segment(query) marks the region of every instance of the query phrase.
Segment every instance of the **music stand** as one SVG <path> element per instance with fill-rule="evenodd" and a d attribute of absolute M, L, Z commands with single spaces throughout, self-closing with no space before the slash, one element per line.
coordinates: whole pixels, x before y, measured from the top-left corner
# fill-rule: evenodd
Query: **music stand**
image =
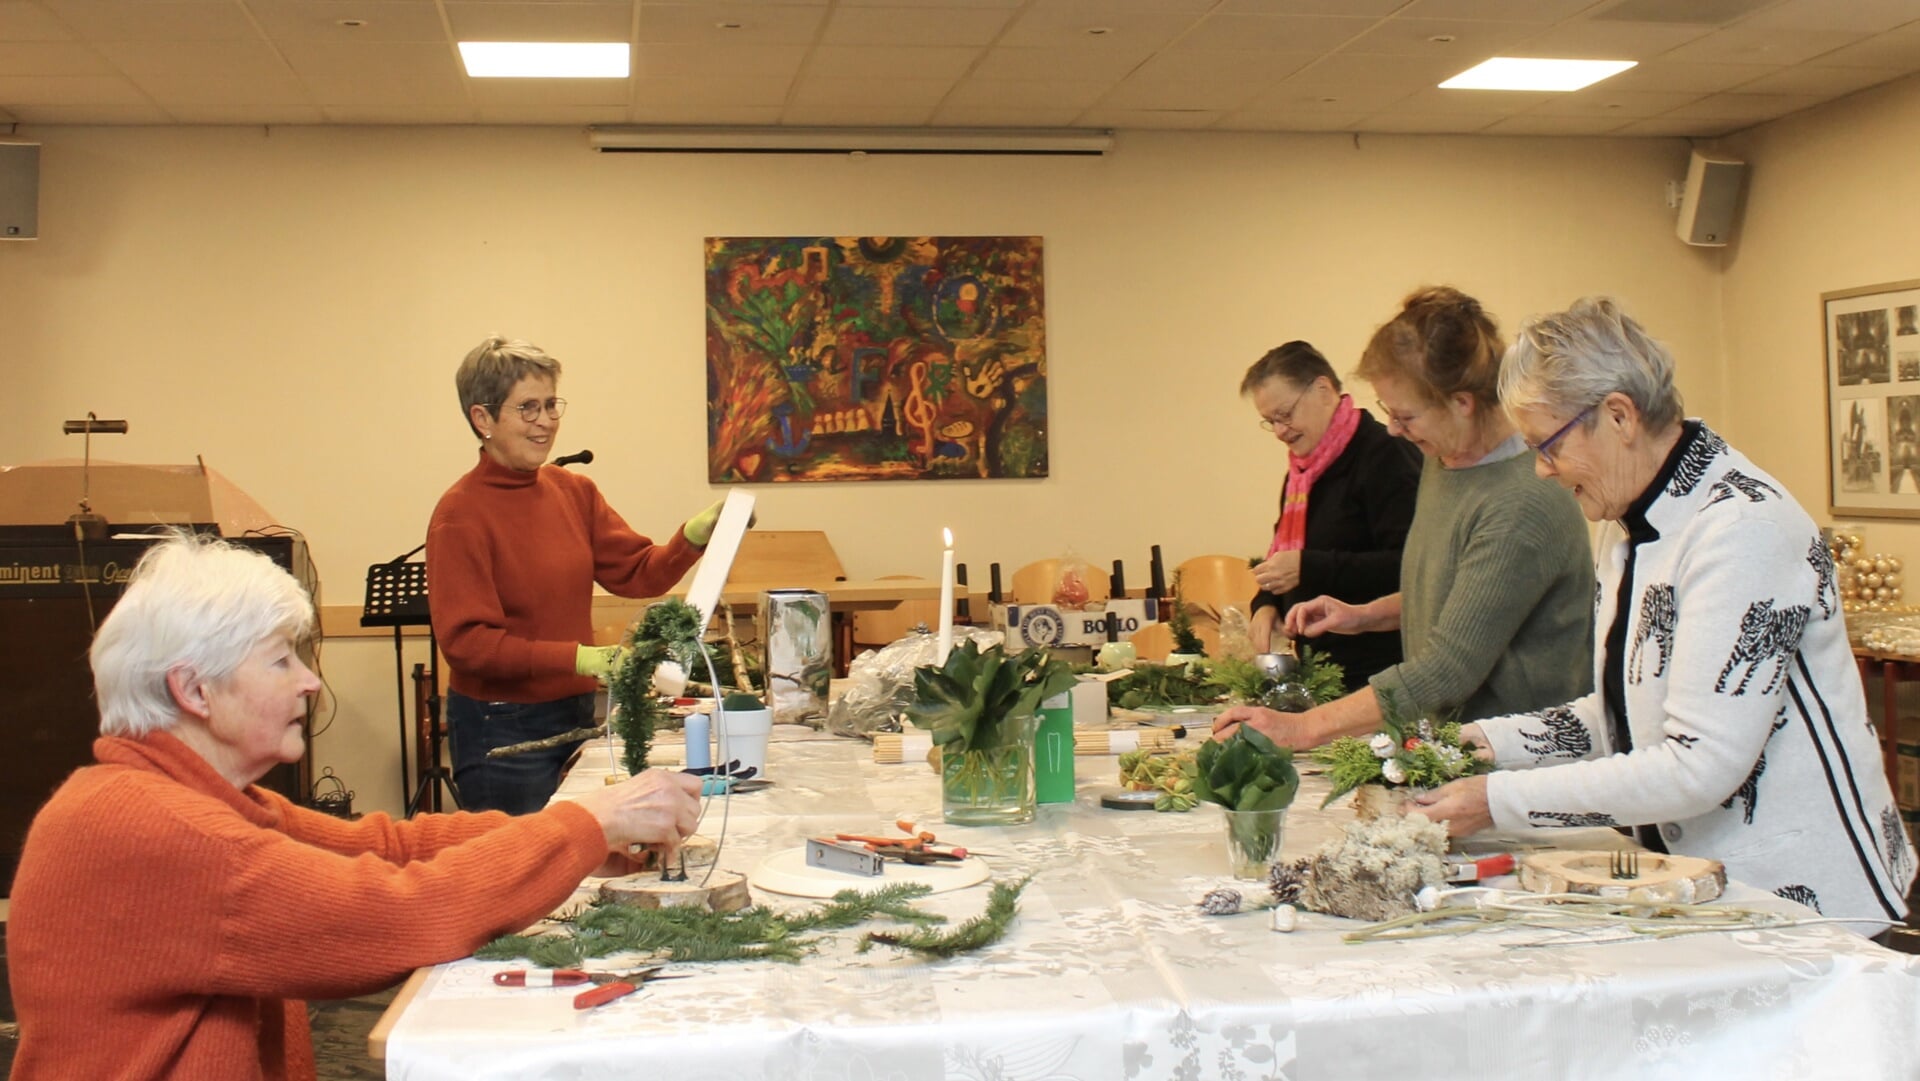
<path fill-rule="evenodd" d="M 437 642 L 432 630 L 426 563 L 406 561 L 423 548 L 424 544 L 394 560 L 369 566 L 361 626 L 393 628 L 398 701 L 401 792 L 405 800 L 403 812 L 408 818 L 419 811 L 431 794 L 435 811 L 440 807 L 438 784 L 444 787 L 457 809 L 460 803 L 448 769 L 439 761 L 439 712 Z M 428 686 L 434 690 L 426 696 L 427 710 L 419 720 L 428 732 L 427 750 L 433 761 L 418 763 L 419 781 L 407 797 L 412 775 L 408 768 L 408 717 L 402 628 L 421 625 L 428 628 L 429 648 L 427 669 Z"/>

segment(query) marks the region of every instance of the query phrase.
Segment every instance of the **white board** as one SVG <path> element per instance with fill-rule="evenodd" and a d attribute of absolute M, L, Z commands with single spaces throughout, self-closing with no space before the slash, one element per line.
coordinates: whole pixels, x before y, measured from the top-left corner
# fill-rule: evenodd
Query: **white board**
<path fill-rule="evenodd" d="M 732 565 L 752 518 L 755 496 L 739 489 L 730 488 L 717 523 L 688 590 L 687 602 L 700 612 L 702 630 L 706 627 L 717 607 Z"/>

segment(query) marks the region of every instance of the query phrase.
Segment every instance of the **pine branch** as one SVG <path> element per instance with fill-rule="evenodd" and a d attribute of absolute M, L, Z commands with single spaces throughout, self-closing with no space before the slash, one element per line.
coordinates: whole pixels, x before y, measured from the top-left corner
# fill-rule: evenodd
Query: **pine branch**
<path fill-rule="evenodd" d="M 1018 899 L 1031 877 L 1013 883 L 999 882 L 994 884 L 985 912 L 947 931 L 936 931 L 923 926 L 905 934 L 872 932 L 862 936 L 858 952 L 866 952 L 875 944 L 912 951 L 928 957 L 947 958 L 989 946 L 1003 938 L 1017 909 Z"/>

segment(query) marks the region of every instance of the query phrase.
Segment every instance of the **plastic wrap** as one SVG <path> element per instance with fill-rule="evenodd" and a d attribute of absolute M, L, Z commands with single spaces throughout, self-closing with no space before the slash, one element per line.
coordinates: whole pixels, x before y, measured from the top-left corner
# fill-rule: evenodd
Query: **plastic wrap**
<path fill-rule="evenodd" d="M 826 728 L 836 735 L 870 738 L 874 732 L 899 732 L 905 723 L 900 717 L 913 700 L 915 669 L 935 664 L 936 640 L 932 633 L 916 632 L 880 649 L 862 652 L 851 662 L 844 692 L 830 705 Z M 956 626 L 953 631 L 955 647 L 972 638 L 982 649 L 1003 643 L 1003 633 L 970 626 Z"/>

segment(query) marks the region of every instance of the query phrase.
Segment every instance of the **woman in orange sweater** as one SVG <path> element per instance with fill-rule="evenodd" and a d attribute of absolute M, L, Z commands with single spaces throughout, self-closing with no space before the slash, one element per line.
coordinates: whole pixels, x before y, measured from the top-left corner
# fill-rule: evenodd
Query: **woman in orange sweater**
<path fill-rule="evenodd" d="M 12 1078 L 312 1079 L 315 1070 L 303 999 L 349 997 L 390 985 L 415 968 L 464 956 L 494 936 L 524 927 L 561 904 L 588 873 L 625 873 L 629 845 L 676 847 L 698 824 L 697 778 L 654 771 L 532 815 L 452 814 L 396 821 L 377 813 L 351 823 L 297 806 L 252 782 L 303 753 L 302 719 L 320 683 L 294 650 L 313 624 L 313 608 L 297 581 L 262 555 L 213 541 L 176 537 L 150 551 L 98 633 L 90 653 L 102 719 L 95 764 L 73 773 L 34 819 L 14 881 L 8 930 L 9 970 L 21 1038 Z"/>
<path fill-rule="evenodd" d="M 472 350 L 458 368 L 455 382 L 465 419 L 480 442 L 479 462 L 441 496 L 426 534 L 433 626 L 450 668 L 447 708 L 455 784 L 462 807 L 522 814 L 540 809 L 553 794 L 573 744 L 501 758 L 487 758 L 490 749 L 545 738 L 593 724 L 595 680 L 609 678 L 619 649 L 592 646 L 591 598 L 596 582 L 618 597 L 656 597 L 670 589 L 701 556 L 717 522 L 720 504 L 711 505 L 659 545 L 632 530 L 587 477 L 547 465 L 567 402 L 556 394 L 560 363 L 528 342 L 491 337 Z"/>

